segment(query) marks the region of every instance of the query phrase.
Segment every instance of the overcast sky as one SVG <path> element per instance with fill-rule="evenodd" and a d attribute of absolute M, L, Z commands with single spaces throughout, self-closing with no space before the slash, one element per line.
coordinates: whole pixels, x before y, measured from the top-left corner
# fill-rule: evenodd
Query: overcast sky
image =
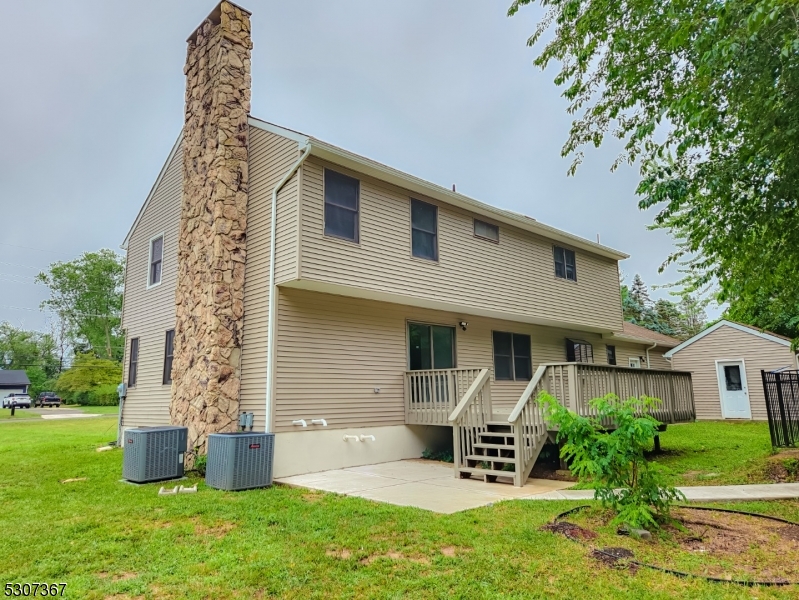
<path fill-rule="evenodd" d="M 593 240 L 600 234 L 602 243 L 633 255 L 621 265 L 629 281 L 637 271 L 651 287 L 677 279 L 674 270 L 659 276 L 656 270 L 673 246 L 667 234 L 646 230 L 654 215 L 637 210 L 637 168 L 624 167 L 612 174 L 609 169 L 620 147 L 612 144 L 587 152 L 586 161 L 573 178 L 566 175 L 571 159 L 559 156 L 571 122 L 561 92 L 553 83 L 554 67 L 543 73 L 531 64 L 536 52 L 525 45 L 541 14 L 537 6 L 506 18 L 509 0 L 287 1 L 241 0 L 253 13 L 253 116 L 317 137 L 446 187 L 456 184 L 458 191 L 491 204 L 530 215 L 543 222 Z M 46 317 L 37 310 L 47 291 L 31 279 L 53 261 L 73 259 L 85 251 L 119 247 L 179 133 L 183 118 L 185 39 L 214 6 L 214 0 L 54 1 L 30 2 L 2 2 L 4 31 L 0 39 L 0 65 L 4 74 L 0 111 L 3 140 L 0 150 L 0 320 L 37 330 L 46 327 Z"/>

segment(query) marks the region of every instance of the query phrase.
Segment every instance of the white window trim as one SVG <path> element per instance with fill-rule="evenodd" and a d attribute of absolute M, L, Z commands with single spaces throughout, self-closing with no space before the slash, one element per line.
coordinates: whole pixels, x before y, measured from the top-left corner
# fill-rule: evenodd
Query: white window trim
<path fill-rule="evenodd" d="M 629 368 L 633 368 L 642 369 L 642 364 L 643 364 L 640 358 L 641 357 L 630 357 L 629 356 L 628 361 Z M 633 363 L 638 363 L 636 367 Z"/>
<path fill-rule="evenodd" d="M 148 290 L 160 286 L 164 277 L 165 233 L 161 232 L 162 233 L 152 236 L 148 242 L 148 256 L 146 274 L 146 289 Z M 161 276 L 158 282 L 151 284 L 150 281 L 150 272 L 152 264 L 152 248 L 153 242 L 160 237 L 162 240 L 162 247 L 161 270 Z"/>
<path fill-rule="evenodd" d="M 723 397 L 724 392 L 722 379 L 719 372 L 719 363 L 741 363 L 741 371 L 742 385 L 746 395 L 749 406 L 749 414 L 748 419 L 752 420 L 751 399 L 746 374 L 745 360 L 742 358 L 731 358 L 729 359 L 715 359 L 715 367 L 719 396 L 720 408 L 723 419 L 742 419 L 739 417 L 728 417 L 725 412 Z"/>

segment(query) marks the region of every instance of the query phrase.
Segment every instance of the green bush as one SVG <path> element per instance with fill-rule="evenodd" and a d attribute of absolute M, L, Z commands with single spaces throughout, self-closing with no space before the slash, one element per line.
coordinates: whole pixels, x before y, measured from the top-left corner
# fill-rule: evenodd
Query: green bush
<path fill-rule="evenodd" d="M 57 380 L 55 389 L 66 402 L 84 405 L 118 405 L 118 397 L 116 388 L 122 377 L 122 371 L 121 364 L 111 361 L 97 358 L 90 354 L 76 355 L 73 365 L 61 374 Z"/>
<path fill-rule="evenodd" d="M 199 475 L 204 477 L 206 475 L 207 459 L 207 455 L 196 454 L 194 464 L 194 469 Z"/>
<path fill-rule="evenodd" d="M 429 460 L 441 461 L 442 462 L 454 463 L 454 458 L 452 450 L 431 450 L 427 448 L 422 452 L 422 458 Z"/>
<path fill-rule="evenodd" d="M 613 523 L 623 523 L 635 527 L 657 527 L 668 518 L 671 503 L 685 498 L 683 494 L 673 487 L 665 485 L 664 478 L 657 465 L 646 460 L 644 452 L 651 445 L 660 423 L 645 411 L 661 402 L 657 399 L 645 397 L 622 400 L 613 394 L 591 400 L 589 404 L 595 411 L 595 415 L 584 417 L 568 410 L 549 394 L 542 392 L 537 400 L 544 408 L 549 422 L 558 428 L 557 441 L 564 441 L 561 454 L 570 464 L 570 470 L 582 480 L 589 479 L 595 484 L 595 498 L 618 513 Z M 615 428 L 609 431 L 602 422 L 615 424 Z"/>

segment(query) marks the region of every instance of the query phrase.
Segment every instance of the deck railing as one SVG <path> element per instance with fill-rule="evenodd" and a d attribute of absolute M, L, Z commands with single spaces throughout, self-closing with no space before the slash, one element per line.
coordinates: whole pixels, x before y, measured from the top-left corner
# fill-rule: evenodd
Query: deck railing
<path fill-rule="evenodd" d="M 480 373 L 481 369 L 445 369 L 441 370 L 427 370 L 405 371 L 405 390 L 406 424 L 445 425 L 450 425 L 448 418 L 475 379 Z"/>
<path fill-rule="evenodd" d="M 465 457 L 476 454 L 474 444 L 479 441 L 479 434 L 487 430 L 486 423 L 491 420 L 493 414 L 490 391 L 490 369 L 482 369 L 466 391 L 448 418 L 453 428 L 453 453 L 455 473 L 458 474 L 458 469 L 466 463 Z"/>
<path fill-rule="evenodd" d="M 512 425 L 515 436 L 515 450 L 514 455 L 517 461 L 514 477 L 514 485 L 518 487 L 523 486 L 536 461 L 547 438 L 547 426 L 542 409 L 535 400 L 541 391 L 546 389 L 547 383 L 546 376 L 549 368 L 543 365 L 538 367 L 532 379 L 525 389 L 516 405 L 508 417 L 508 423 Z"/>
<path fill-rule="evenodd" d="M 666 424 L 692 421 L 696 418 L 690 372 L 642 369 L 584 363 L 552 363 L 541 366 L 546 368 L 543 388 L 558 399 L 560 403 L 578 414 L 587 416 L 596 412 L 588 405 L 591 399 L 613 393 L 622 398 L 647 396 L 660 399 L 661 403 L 649 412 L 659 421 Z"/>

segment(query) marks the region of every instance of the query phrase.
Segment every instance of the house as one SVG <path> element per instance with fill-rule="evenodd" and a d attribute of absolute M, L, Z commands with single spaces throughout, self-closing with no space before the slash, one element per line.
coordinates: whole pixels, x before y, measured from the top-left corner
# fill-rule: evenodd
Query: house
<path fill-rule="evenodd" d="M 0 369 L 0 397 L 5 397 L 13 393 L 22 394 L 27 393 L 30 382 L 26 373 L 24 370 L 8 370 Z"/>
<path fill-rule="evenodd" d="M 791 339 L 729 320 L 722 320 L 668 351 L 664 356 L 671 360 L 675 369 L 691 371 L 696 398 L 696 419 L 744 419 L 767 420 L 766 406 L 760 370 L 797 369 L 797 354 L 791 350 Z"/>
<path fill-rule="evenodd" d="M 457 473 L 466 476 L 482 461 L 467 457 L 488 453 L 494 466 L 514 464 L 516 483 L 525 479 L 548 433 L 532 397 L 545 388 L 578 410 L 586 410 L 587 395 L 618 389 L 620 393 L 660 392 L 666 402 L 664 420 L 692 419 L 689 375 L 671 372 L 662 357 L 666 346 L 622 324 L 618 263 L 628 255 L 507 210 L 496 208 L 309 136 L 250 116 L 250 59 L 249 12 L 224 0 L 188 40 L 186 124 L 123 244 L 127 252 L 123 321 L 126 337 L 124 377 L 129 389 L 122 413 L 123 427 L 186 424 L 191 446 L 203 453 L 208 433 L 235 430 L 241 412 L 254 413 L 255 429 L 276 432 L 275 476 L 282 476 L 421 456 L 423 449 L 456 444 Z M 656 365 L 667 370 L 629 369 L 635 358 L 635 367 Z"/>

